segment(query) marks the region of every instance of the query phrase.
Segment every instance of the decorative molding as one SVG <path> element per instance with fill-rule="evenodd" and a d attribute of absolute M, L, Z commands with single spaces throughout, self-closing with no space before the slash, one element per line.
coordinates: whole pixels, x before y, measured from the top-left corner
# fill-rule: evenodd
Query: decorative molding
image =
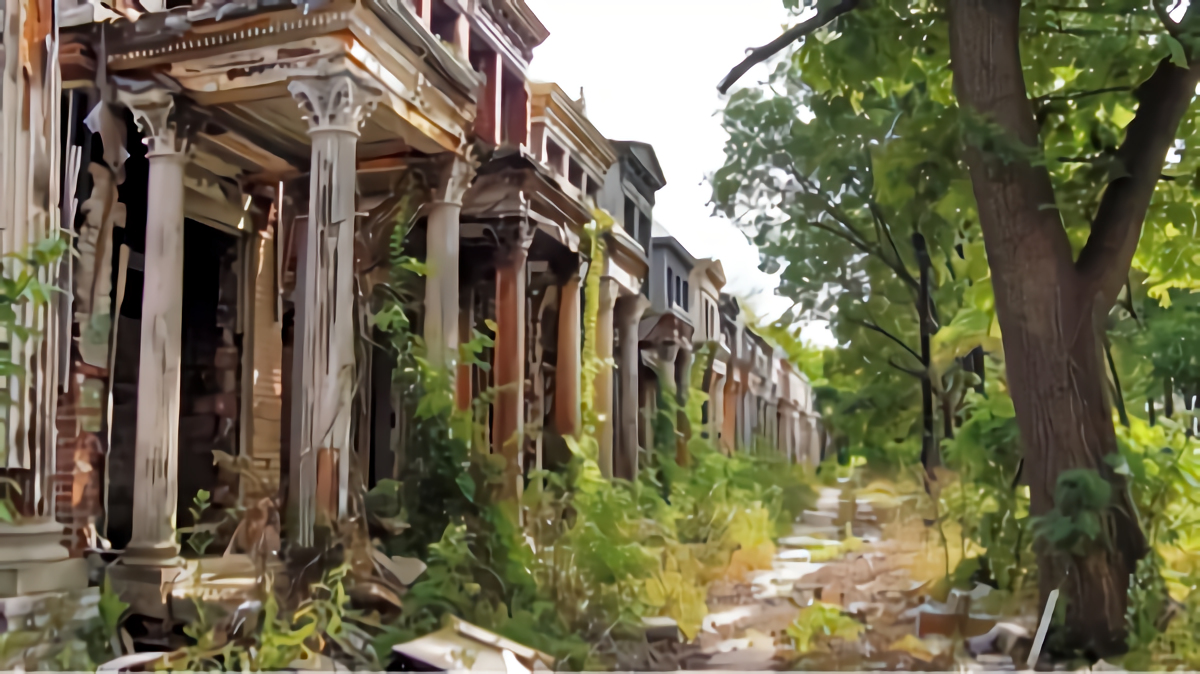
<path fill-rule="evenodd" d="M 464 154 L 460 155 L 447 153 L 438 163 L 434 170 L 436 174 L 436 180 L 431 192 L 431 203 L 444 203 L 458 206 L 462 205 L 463 197 L 474 179 L 480 163 L 474 146 L 468 146 Z"/>
<path fill-rule="evenodd" d="M 381 99 L 383 91 L 348 71 L 323 77 L 302 78 L 289 81 L 288 89 L 304 111 L 310 134 L 328 131 L 339 131 L 359 135 L 362 127 Z"/>
<path fill-rule="evenodd" d="M 316 13 L 293 20 L 272 22 L 264 26 L 260 26 L 200 37 L 194 37 L 173 42 L 159 46 L 133 50 L 123 53 L 110 54 L 107 61 L 118 69 L 123 62 L 154 58 L 181 52 L 220 47 L 253 38 L 317 29 L 328 28 L 332 25 L 343 26 L 351 20 L 351 11 Z"/>
<path fill-rule="evenodd" d="M 139 92 L 117 90 L 118 100 L 131 111 L 148 149 L 147 157 L 183 154 L 188 151 L 191 133 L 203 123 L 204 115 L 200 109 L 189 104 L 185 98 L 158 87 L 151 87 Z"/>
<path fill-rule="evenodd" d="M 528 217 L 508 217 L 502 219 L 493 229 L 497 239 L 497 261 L 509 263 L 519 261 L 523 263 L 538 227 L 536 221 Z"/>

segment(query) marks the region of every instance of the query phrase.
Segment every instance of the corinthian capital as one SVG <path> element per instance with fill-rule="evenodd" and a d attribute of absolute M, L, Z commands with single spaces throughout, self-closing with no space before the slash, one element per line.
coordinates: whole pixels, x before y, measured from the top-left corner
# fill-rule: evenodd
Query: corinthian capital
<path fill-rule="evenodd" d="M 201 119 L 200 111 L 189 103 L 185 98 L 156 86 L 139 91 L 117 90 L 118 100 L 130 110 L 148 148 L 147 157 L 164 155 L 183 154 L 188 148 L 189 136 Z"/>
<path fill-rule="evenodd" d="M 474 146 L 469 146 L 463 155 L 453 154 L 441 155 L 435 169 L 435 184 L 432 190 L 432 201 L 461 206 L 463 197 L 475 176 L 479 163 Z"/>
<path fill-rule="evenodd" d="M 364 122 L 374 109 L 382 95 L 380 90 L 348 72 L 323 77 L 305 78 L 292 80 L 287 87 L 303 110 L 309 125 L 309 134 L 324 131 L 343 131 L 358 135 Z"/>

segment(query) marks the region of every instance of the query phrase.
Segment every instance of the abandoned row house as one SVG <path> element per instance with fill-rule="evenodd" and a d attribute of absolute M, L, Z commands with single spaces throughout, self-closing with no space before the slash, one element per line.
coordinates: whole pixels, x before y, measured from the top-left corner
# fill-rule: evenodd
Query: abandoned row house
<path fill-rule="evenodd" d="M 612 214 L 599 297 L 597 355 L 616 362 L 597 376 L 601 470 L 608 476 L 634 478 L 660 386 L 708 391 L 702 430 L 727 452 L 773 442 L 797 462 L 820 460 L 820 431 L 807 382 L 775 349 L 748 329 L 716 260 L 697 260 L 653 222 L 654 195 L 666 182 L 650 144 L 608 140 L 588 120 L 584 99 L 526 76 L 532 52 L 549 33 L 521 0 L 74 0 L 9 0 L 4 19 L 0 203 L 3 251 L 21 252 L 66 230 L 75 251 L 35 270 L 38 279 L 61 290 L 17 309 L 7 340 L 13 361 L 0 452 L 7 497 L 21 517 L 0 525 L 0 601 L 23 594 L 89 592 L 84 551 L 103 546 L 121 554 L 112 574 L 134 593 L 155 598 L 183 569 L 176 528 L 193 524 L 187 507 L 199 490 L 239 492 L 242 498 L 285 494 L 284 537 L 310 544 L 318 517 L 344 515 L 351 491 L 394 473 L 389 438 L 398 423 L 388 393 L 388 354 L 361 346 L 370 286 L 389 255 L 389 239 L 365 223 L 386 221 L 411 175 L 421 176 L 421 200 L 404 246 L 426 269 L 419 327 L 431 362 L 451 363 L 461 340 L 494 325 L 494 345 L 483 354 L 494 367 L 459 366 L 454 373 L 458 405 L 466 405 L 486 387 L 498 391 L 490 412 L 492 450 L 506 457 L 508 494 L 520 494 L 527 471 L 561 449 L 554 440 L 579 431 L 583 284 L 589 262 L 584 230 L 598 208 Z M 707 354 L 701 382 L 690 382 L 696 353 Z"/>

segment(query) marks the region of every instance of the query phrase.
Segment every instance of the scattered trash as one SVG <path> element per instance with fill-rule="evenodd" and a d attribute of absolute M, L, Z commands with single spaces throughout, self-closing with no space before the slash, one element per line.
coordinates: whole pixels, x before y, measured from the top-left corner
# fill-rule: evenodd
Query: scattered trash
<path fill-rule="evenodd" d="M 1054 589 L 1049 593 L 1031 650 L 1028 657 L 1027 664 L 1032 669 L 1036 664 L 1040 655 L 1050 625 L 1054 610 L 1059 594 L 1059 589 Z"/>
<path fill-rule="evenodd" d="M 518 663 L 523 672 L 550 671 L 554 668 L 554 658 L 549 655 L 504 638 L 457 618 L 451 618 L 450 624 L 438 631 L 425 636 L 393 647 L 395 658 L 389 671 L 467 671 L 512 672 L 511 663 Z"/>

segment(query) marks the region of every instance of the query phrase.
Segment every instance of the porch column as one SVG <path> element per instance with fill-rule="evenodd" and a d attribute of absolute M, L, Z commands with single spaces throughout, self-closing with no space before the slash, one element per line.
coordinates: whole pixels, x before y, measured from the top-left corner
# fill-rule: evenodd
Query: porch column
<path fill-rule="evenodd" d="M 662 401 L 674 400 L 678 405 L 677 370 L 677 363 L 680 346 L 672 337 L 658 342 L 651 347 L 650 354 L 653 369 L 656 375 L 658 387 L 657 398 Z M 657 413 L 651 418 L 652 436 L 654 443 L 654 450 L 664 455 L 671 449 L 675 450 L 676 458 L 678 458 L 678 416 L 673 420 L 672 427 L 675 432 L 673 437 L 660 436 L 657 431 Z"/>
<path fill-rule="evenodd" d="M 601 367 L 595 378 L 595 409 L 600 420 L 598 462 L 603 477 L 609 478 L 613 477 L 613 440 L 614 432 L 613 407 L 613 371 L 611 367 Z M 606 360 L 613 358 L 613 347 L 614 325 L 613 316 L 615 304 L 618 298 L 619 287 L 615 278 L 603 277 L 600 282 L 600 293 L 598 310 L 596 354 L 599 359 Z"/>
<path fill-rule="evenodd" d="M 639 362 L 638 328 L 642 315 L 650 303 L 643 294 L 635 294 L 618 299 L 615 305 L 617 329 L 620 352 L 617 360 L 620 408 L 618 417 L 621 422 L 618 435 L 617 455 L 614 461 L 614 474 L 618 477 L 632 480 L 637 478 L 639 450 L 638 428 Z"/>
<path fill-rule="evenodd" d="M 501 245 L 497 252 L 496 269 L 496 336 L 494 350 L 494 380 L 497 391 L 493 408 L 492 440 L 494 453 L 502 454 L 505 459 L 505 474 L 499 497 L 513 509 L 510 513 L 518 522 L 520 518 L 519 502 L 523 488 L 522 455 L 524 444 L 526 269 L 528 249 L 533 237 L 533 225 L 523 217 L 501 224 L 500 229 Z"/>
<path fill-rule="evenodd" d="M 675 363 L 675 374 L 677 383 L 676 400 L 679 406 L 676 422 L 678 432 L 676 446 L 676 461 L 678 465 L 685 466 L 689 464 L 690 455 L 686 446 L 694 433 L 700 429 L 692 429 L 687 413 L 686 408 L 691 392 L 691 370 L 693 362 L 693 352 L 692 343 L 681 336 Z"/>
<path fill-rule="evenodd" d="M 720 447 L 720 439 L 723 423 L 725 375 L 714 373 L 712 377 L 708 404 L 710 429 L 712 446 Z"/>
<path fill-rule="evenodd" d="M 184 169 L 187 162 L 187 129 L 181 123 L 177 101 L 170 93 L 157 88 L 136 94 L 119 92 L 120 100 L 130 109 L 144 137 L 149 165 L 144 263 L 145 287 L 143 293 L 138 382 L 132 538 L 121 560 L 127 565 L 180 566 L 175 528 L 178 493 L 178 436 L 184 248 Z"/>
<path fill-rule="evenodd" d="M 296 545 L 312 546 L 314 525 L 346 514 L 351 454 L 352 389 L 355 377 L 354 332 L 354 250 L 356 147 L 361 125 L 376 105 L 380 92 L 351 73 L 344 72 L 325 77 L 292 80 L 287 87 L 305 113 L 311 145 L 309 211 L 298 265 L 292 400 L 288 511 L 289 529 Z M 320 514 L 315 506 L 318 491 L 324 497 Z M 318 453 L 323 471 L 318 476 Z"/>
<path fill-rule="evenodd" d="M 736 365 L 731 362 L 728 366 L 724 389 L 722 393 L 722 407 L 720 445 L 721 450 L 728 455 L 732 455 L 737 448 L 738 416 L 738 404 L 739 388 L 735 369 Z"/>
<path fill-rule="evenodd" d="M 426 264 L 428 272 L 426 281 L 424 335 L 429 361 L 436 366 L 452 367 L 457 360 L 457 350 L 459 342 L 459 248 L 460 216 L 463 196 L 474 175 L 475 169 L 472 161 L 452 154 L 440 167 L 440 175 L 428 207 Z"/>
<path fill-rule="evenodd" d="M 558 316 L 558 337 L 555 382 L 555 423 L 558 431 L 562 436 L 577 435 L 581 427 L 580 414 L 581 358 L 582 345 L 581 336 L 580 278 L 576 272 L 562 285 Z"/>

